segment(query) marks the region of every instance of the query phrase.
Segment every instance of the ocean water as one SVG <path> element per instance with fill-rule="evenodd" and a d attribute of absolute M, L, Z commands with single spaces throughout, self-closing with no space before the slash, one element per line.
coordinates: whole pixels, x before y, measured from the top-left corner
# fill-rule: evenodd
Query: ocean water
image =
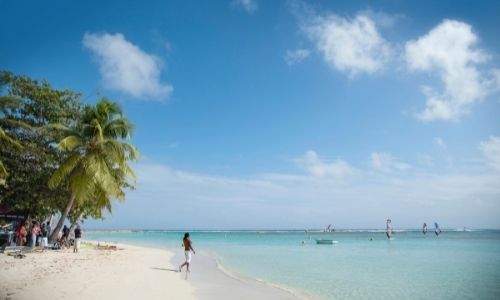
<path fill-rule="evenodd" d="M 320 299 L 500 299 L 500 230 L 445 231 L 437 238 L 432 231 L 424 235 L 420 231 L 412 230 L 396 232 L 393 240 L 387 240 L 383 231 L 360 230 L 331 233 L 291 231 L 196 231 L 190 233 L 194 248 L 214 255 L 224 268 L 239 276 L 260 280 Z M 91 231 L 85 236 L 89 239 L 165 248 L 178 251 L 182 241 L 183 231 Z M 314 238 L 329 238 L 339 241 L 337 245 L 317 245 Z"/>

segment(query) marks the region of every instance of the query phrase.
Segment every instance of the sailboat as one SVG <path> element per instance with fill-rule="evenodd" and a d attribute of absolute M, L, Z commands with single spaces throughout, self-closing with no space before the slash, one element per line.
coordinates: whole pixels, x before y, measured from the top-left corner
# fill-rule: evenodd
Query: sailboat
<path fill-rule="evenodd" d="M 434 223 L 435 227 L 435 232 L 436 236 L 440 236 L 439 235 L 441 232 L 441 230 L 437 222 Z"/>
<path fill-rule="evenodd" d="M 386 235 L 388 239 L 391 239 L 393 231 L 392 223 L 391 219 L 387 219 L 386 224 Z"/>
<path fill-rule="evenodd" d="M 332 228 L 332 224 L 330 224 L 326 227 L 327 228 L 322 231 L 325 232 L 335 232 L 335 230 L 336 229 Z"/>
<path fill-rule="evenodd" d="M 336 244 L 339 242 L 331 239 L 330 239 L 315 239 L 317 244 Z M 322 231 L 326 233 L 333 232 L 335 232 L 335 230 L 336 229 L 332 228 L 332 224 L 330 224 Z"/>
<path fill-rule="evenodd" d="M 423 224 L 422 233 L 425 235 L 427 232 L 427 224 L 424 222 Z"/>

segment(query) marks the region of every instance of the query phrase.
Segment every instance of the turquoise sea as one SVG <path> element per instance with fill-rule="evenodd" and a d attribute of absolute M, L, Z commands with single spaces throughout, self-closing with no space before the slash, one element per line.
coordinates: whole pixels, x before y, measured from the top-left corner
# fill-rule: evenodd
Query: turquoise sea
<path fill-rule="evenodd" d="M 430 232 L 424 235 L 418 230 L 395 231 L 394 240 L 386 240 L 384 231 L 370 230 L 347 230 L 333 233 L 291 231 L 191 231 L 194 249 L 211 253 L 224 268 L 237 275 L 260 280 L 321 299 L 500 299 L 500 230 L 443 231 L 439 237 Z M 90 231 L 85 234 L 87 239 L 165 248 L 178 252 L 184 231 L 139 230 L 135 231 Z M 339 241 L 337 245 L 317 245 L 314 238 L 329 238 Z"/>

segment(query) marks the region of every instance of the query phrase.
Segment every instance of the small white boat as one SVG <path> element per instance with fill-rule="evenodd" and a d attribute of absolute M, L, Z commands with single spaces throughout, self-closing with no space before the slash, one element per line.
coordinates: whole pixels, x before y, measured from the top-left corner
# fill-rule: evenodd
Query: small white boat
<path fill-rule="evenodd" d="M 339 241 L 335 241 L 330 239 L 315 239 L 317 244 L 337 244 L 338 242 Z"/>

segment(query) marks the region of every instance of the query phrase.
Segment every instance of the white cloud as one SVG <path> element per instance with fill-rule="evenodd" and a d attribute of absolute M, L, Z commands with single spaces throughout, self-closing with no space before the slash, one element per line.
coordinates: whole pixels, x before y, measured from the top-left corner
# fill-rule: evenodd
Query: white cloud
<path fill-rule="evenodd" d="M 258 4 L 256 0 L 233 0 L 232 3 L 235 6 L 240 7 L 243 9 L 247 12 L 251 14 L 257 11 L 258 7 Z"/>
<path fill-rule="evenodd" d="M 140 98 L 152 98 L 156 100 L 161 100 L 165 99 L 172 93 L 173 89 L 172 85 L 160 83 L 160 79 L 161 61 L 156 57 L 143 51 L 136 45 L 126 40 L 124 36 L 120 33 L 114 34 L 101 34 L 85 33 L 83 40 L 83 44 L 86 48 L 90 49 L 97 59 L 100 68 L 100 72 L 106 87 L 115 90 Z"/>
<path fill-rule="evenodd" d="M 310 55 L 310 51 L 306 49 L 297 49 L 295 50 L 287 50 L 285 55 L 284 58 L 285 62 L 290 66 L 292 66 L 301 62 Z"/>
<path fill-rule="evenodd" d="M 137 189 L 127 194 L 127 202 L 114 207 L 112 216 L 103 223 L 92 221 L 86 222 L 86 227 L 117 228 L 196 228 L 219 229 L 299 228 L 321 228 L 333 220 L 337 228 L 383 228 L 385 218 L 390 215 L 398 228 L 416 228 L 424 220 L 439 219 L 444 227 L 499 227 L 500 195 L 500 173 L 470 174 L 464 172 L 458 175 L 420 173 L 379 173 L 359 171 L 358 175 L 339 181 L 327 177 L 303 176 L 292 174 L 269 174 L 246 177 L 232 177 L 182 171 L 151 161 L 139 163 L 135 168 L 137 175 Z M 137 216 L 148 216 L 138 220 Z"/>
<path fill-rule="evenodd" d="M 405 57 L 408 69 L 415 72 L 420 71 L 437 74 L 443 83 L 443 89 L 440 91 L 428 86 L 423 86 L 422 91 L 427 96 L 426 108 L 416 115 L 421 121 L 443 120 L 447 121 L 459 120 L 461 116 L 468 113 L 470 106 L 483 98 L 495 88 L 495 79 L 486 79 L 477 67 L 487 61 L 488 57 L 477 45 L 478 39 L 469 24 L 452 20 L 445 20 L 427 34 L 415 40 L 407 42 L 405 46 Z"/>
<path fill-rule="evenodd" d="M 310 39 L 313 40 L 317 48 L 322 54 L 326 62 L 332 67 L 351 76 L 361 73 L 366 73 L 370 74 L 382 70 L 390 58 L 391 48 L 388 42 L 382 38 L 377 29 L 377 25 L 370 17 L 365 14 L 358 14 L 354 19 L 344 18 L 333 14 L 324 17 L 316 16 L 313 21 L 305 24 L 304 29 Z"/>
<path fill-rule="evenodd" d="M 500 137 L 492 136 L 491 135 L 489 139 L 490 140 L 481 142 L 479 148 L 482 152 L 488 163 L 491 166 L 497 170 L 500 171 Z"/>
<path fill-rule="evenodd" d="M 435 137 L 434 140 L 435 142 L 440 148 L 445 149 L 447 148 L 447 145 L 442 138 L 439 137 Z"/>
<path fill-rule="evenodd" d="M 391 154 L 388 153 L 374 152 L 371 155 L 371 163 L 372 167 L 378 170 L 388 172 L 395 170 L 403 171 L 411 168 L 412 167 L 408 164 L 403 162 L 401 162 L 393 158 Z"/>
<path fill-rule="evenodd" d="M 337 159 L 334 163 L 329 163 L 325 162 L 320 159 L 315 151 L 309 150 L 301 157 L 295 160 L 298 166 L 313 176 L 320 177 L 328 177 L 330 176 L 339 179 L 355 174 L 355 169 L 343 160 Z"/>

